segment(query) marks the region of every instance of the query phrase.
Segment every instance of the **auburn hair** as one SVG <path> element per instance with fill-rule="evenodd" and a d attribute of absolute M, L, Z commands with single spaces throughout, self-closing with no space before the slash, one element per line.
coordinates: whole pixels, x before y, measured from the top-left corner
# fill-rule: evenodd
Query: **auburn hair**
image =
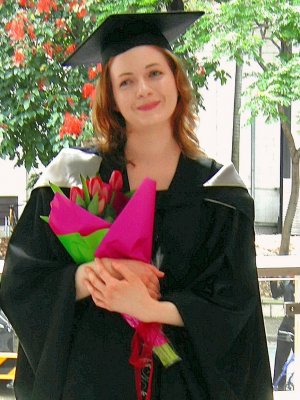
<path fill-rule="evenodd" d="M 101 76 L 98 81 L 96 87 L 96 93 L 92 113 L 92 119 L 96 137 L 101 154 L 109 153 L 116 154 L 124 157 L 124 149 L 126 142 L 126 124 L 123 117 L 116 109 L 109 69 L 112 61 L 111 59 L 103 68 Z M 204 154 L 199 145 L 199 141 L 195 133 L 196 121 L 197 119 L 194 110 L 194 98 L 192 89 L 189 80 L 183 67 L 179 59 L 171 52 L 158 46 L 157 48 L 165 57 L 174 75 L 178 93 L 178 101 L 171 121 L 173 130 L 174 137 L 183 153 L 190 158 L 194 159 Z"/>

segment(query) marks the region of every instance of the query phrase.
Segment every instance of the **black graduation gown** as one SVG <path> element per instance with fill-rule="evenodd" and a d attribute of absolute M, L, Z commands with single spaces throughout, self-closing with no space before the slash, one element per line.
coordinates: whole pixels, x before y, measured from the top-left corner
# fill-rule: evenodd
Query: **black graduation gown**
<path fill-rule="evenodd" d="M 175 303 L 182 317 L 185 327 L 164 326 L 165 331 L 182 360 L 166 370 L 155 358 L 152 400 L 272 400 L 272 388 L 266 342 L 256 273 L 253 222 L 253 202 L 246 189 L 239 187 L 204 187 L 203 185 L 219 168 L 216 163 L 208 159 L 193 161 L 181 155 L 176 173 L 168 191 L 157 192 L 153 259 L 166 274 L 161 283 L 163 299 Z M 134 370 L 128 362 L 133 331 L 120 315 L 97 308 L 89 298 L 75 302 L 74 276 L 76 267 L 46 223 L 39 216 L 49 214 L 52 195 L 51 188 L 43 187 L 34 190 L 10 241 L 3 274 L 1 292 L 1 305 L 14 327 L 20 341 L 15 387 L 17 400 L 136 400 Z M 103 160 L 100 171 L 106 180 L 114 166 Z M 128 179 L 124 171 L 125 182 L 128 190 Z"/>

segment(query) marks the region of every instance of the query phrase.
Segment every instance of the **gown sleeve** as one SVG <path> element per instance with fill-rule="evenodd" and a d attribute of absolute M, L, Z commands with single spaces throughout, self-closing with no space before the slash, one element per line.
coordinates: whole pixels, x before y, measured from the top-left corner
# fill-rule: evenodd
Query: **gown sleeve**
<path fill-rule="evenodd" d="M 21 399 L 48 400 L 46 393 L 52 393 L 54 399 L 59 398 L 66 368 L 68 351 L 70 344 L 75 305 L 75 291 L 74 278 L 76 267 L 46 223 L 40 219 L 40 215 L 49 215 L 50 209 L 50 202 L 53 196 L 51 188 L 40 188 L 34 190 L 11 237 L 7 252 L 2 278 L 0 296 L 1 306 L 14 327 L 19 340 L 19 353 L 17 374 L 15 384 L 16 393 Z M 55 376 L 60 378 L 51 379 Z"/>
<path fill-rule="evenodd" d="M 196 209 L 191 205 L 180 212 L 177 208 L 177 217 L 186 223 L 194 233 L 187 230 L 177 238 L 175 233 L 167 229 L 164 234 L 173 245 L 173 252 L 169 260 L 172 265 L 166 273 L 173 275 L 173 290 L 168 291 L 163 299 L 175 304 L 184 322 L 184 328 L 167 327 L 167 330 L 182 358 L 182 363 L 177 364 L 194 399 L 269 400 L 273 398 L 270 372 L 264 327 L 261 309 L 255 261 L 255 256 L 252 202 L 249 203 L 250 211 L 247 215 L 236 207 L 224 204 L 219 200 L 209 199 L 205 195 L 199 215 L 205 216 L 198 220 Z M 195 235 L 196 237 L 191 259 L 184 260 L 184 253 L 179 254 L 179 247 L 185 248 L 184 241 L 192 242 Z M 178 245 L 174 246 L 177 239 Z"/>

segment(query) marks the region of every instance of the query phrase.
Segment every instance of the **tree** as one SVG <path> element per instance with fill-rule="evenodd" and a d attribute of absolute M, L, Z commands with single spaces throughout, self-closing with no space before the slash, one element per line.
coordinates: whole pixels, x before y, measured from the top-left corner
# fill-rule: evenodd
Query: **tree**
<path fill-rule="evenodd" d="M 242 92 L 243 70 L 243 64 L 236 63 L 235 72 L 235 87 L 234 100 L 233 121 L 232 144 L 232 151 L 231 160 L 237 171 L 239 171 L 240 136 L 241 124 L 241 112 Z"/>
<path fill-rule="evenodd" d="M 127 0 L 120 1 L 74 0 L 0 0 L 0 143 L 0 156 L 16 159 L 17 165 L 24 165 L 28 171 L 40 163 L 47 164 L 62 147 L 82 144 L 92 136 L 92 127 L 88 117 L 93 99 L 95 81 L 101 70 L 101 66 L 73 68 L 62 68 L 61 63 L 95 28 L 107 15 L 116 12 L 116 4 L 118 12 L 141 11 L 153 11 L 165 6 L 169 2 L 150 0 L 139 1 Z"/>
<path fill-rule="evenodd" d="M 298 0 L 254 0 L 212 1 L 190 0 L 189 7 L 201 9 L 205 9 L 206 15 L 190 34 L 189 44 L 192 52 L 208 44 L 212 47 L 206 62 L 216 63 L 221 57 L 225 57 L 236 62 L 259 66 L 259 72 L 253 74 L 253 83 L 245 90 L 244 95 L 247 100 L 243 108 L 250 110 L 252 119 L 260 113 L 264 114 L 267 121 L 279 120 L 288 144 L 292 165 L 291 193 L 288 208 L 283 226 L 280 254 L 288 254 L 291 229 L 299 197 L 299 165 L 300 149 L 295 146 L 295 132 L 291 132 L 291 124 L 285 114 L 285 107 L 289 107 L 300 98 L 300 58 L 299 54 L 300 34 L 300 10 Z M 272 44 L 274 51 L 272 59 L 264 52 L 265 44 Z"/>
<path fill-rule="evenodd" d="M 45 164 L 64 146 L 80 144 L 92 135 L 92 127 L 87 118 L 92 100 L 94 84 L 99 69 L 82 67 L 62 70 L 60 63 L 107 15 L 116 12 L 140 12 L 166 10 L 171 4 L 184 4 L 185 9 L 206 11 L 206 15 L 177 43 L 175 51 L 184 58 L 200 105 L 202 100 L 200 87 L 207 86 L 207 78 L 211 75 L 225 84 L 229 74 L 220 66 L 220 59 L 224 57 L 236 61 L 237 65 L 256 64 L 261 68 L 253 77 L 254 83 L 244 91 L 244 97 L 248 99 L 244 107 L 251 111 L 252 118 L 263 111 L 268 121 L 279 119 L 290 150 L 292 165 L 292 191 L 282 234 L 281 255 L 288 252 L 291 228 L 299 195 L 299 150 L 296 146 L 290 123 L 284 113 L 284 109 L 300 98 L 299 78 L 300 74 L 299 50 L 300 32 L 299 0 L 219 0 L 188 0 L 184 1 L 160 0 L 20 0 L 16 1 L 0 0 L 1 13 L 0 18 L 0 80 L 1 84 L 0 101 L 0 156 L 9 156 L 12 160 L 16 155 L 18 165 L 24 164 L 28 170 L 39 162 Z M 200 67 L 194 54 L 208 44 L 211 49 L 210 56 L 202 59 Z M 266 43 L 272 43 L 276 53 L 271 61 L 266 57 L 263 50 Z"/>

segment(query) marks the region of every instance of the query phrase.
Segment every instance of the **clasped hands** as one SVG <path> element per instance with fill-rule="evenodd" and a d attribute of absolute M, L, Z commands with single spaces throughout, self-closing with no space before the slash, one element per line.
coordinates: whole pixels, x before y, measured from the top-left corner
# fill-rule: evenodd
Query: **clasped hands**
<path fill-rule="evenodd" d="M 78 300 L 90 295 L 96 305 L 107 310 L 121 313 L 125 313 L 142 320 L 147 321 L 147 311 L 153 306 L 153 302 L 157 302 L 160 298 L 160 286 L 159 279 L 164 278 L 164 273 L 152 265 L 140 261 L 132 260 L 103 258 L 101 259 L 96 258 L 94 261 L 83 264 L 78 267 L 75 277 L 76 293 L 76 297 Z"/>

